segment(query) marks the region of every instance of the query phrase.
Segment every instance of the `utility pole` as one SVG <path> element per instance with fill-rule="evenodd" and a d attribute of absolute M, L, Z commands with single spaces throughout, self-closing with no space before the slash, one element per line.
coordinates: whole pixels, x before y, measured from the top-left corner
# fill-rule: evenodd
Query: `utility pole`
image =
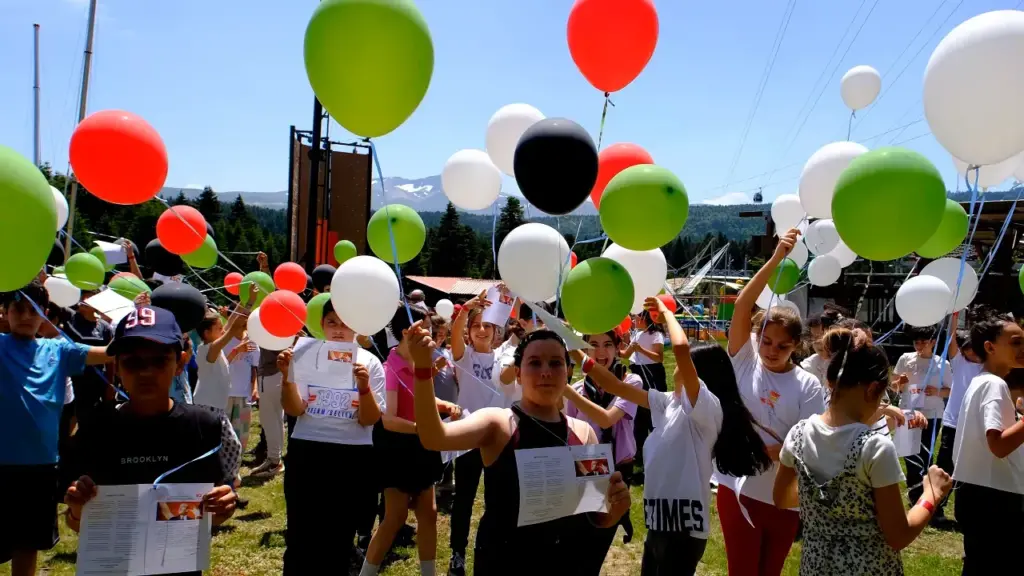
<path fill-rule="evenodd" d="M 83 75 L 82 79 L 79 105 L 78 124 L 84 119 L 86 114 L 88 90 L 93 50 L 95 25 L 98 0 L 90 0 L 86 45 L 84 55 Z M 65 263 L 71 255 L 72 238 L 78 187 L 77 180 L 72 179 L 70 190 L 69 213 L 65 241 Z"/>
<path fill-rule="evenodd" d="M 34 96 L 34 138 L 33 159 L 36 166 L 40 166 L 41 162 L 40 121 L 40 59 L 39 54 L 40 24 L 33 24 L 34 32 L 34 84 L 33 88 Z"/>
<path fill-rule="evenodd" d="M 307 220 L 306 236 L 305 265 L 307 272 L 311 273 L 317 265 L 318 219 L 318 198 L 320 178 L 320 172 L 322 153 L 322 139 L 323 109 L 319 100 L 314 95 L 313 121 L 310 153 L 310 169 Z"/>

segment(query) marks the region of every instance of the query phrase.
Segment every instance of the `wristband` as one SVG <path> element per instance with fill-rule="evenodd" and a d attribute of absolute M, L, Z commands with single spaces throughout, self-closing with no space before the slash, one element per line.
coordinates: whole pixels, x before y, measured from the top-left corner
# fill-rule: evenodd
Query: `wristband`
<path fill-rule="evenodd" d="M 357 391 L 360 396 L 369 394 L 371 391 L 370 386 L 360 387 L 357 386 Z"/>
<path fill-rule="evenodd" d="M 429 381 L 433 379 L 433 368 L 421 368 L 417 367 L 414 371 L 414 376 L 416 380 Z"/>
<path fill-rule="evenodd" d="M 917 505 L 922 507 L 926 509 L 929 514 L 933 514 L 935 510 L 935 505 L 930 501 L 923 497 L 918 500 Z"/>
<path fill-rule="evenodd" d="M 584 359 L 581 369 L 584 374 L 588 374 L 594 367 L 596 363 L 593 359 L 588 356 Z"/>
<path fill-rule="evenodd" d="M 80 522 L 81 519 L 79 517 L 75 516 L 70 507 L 68 507 L 65 513 L 66 517 L 76 522 Z"/>

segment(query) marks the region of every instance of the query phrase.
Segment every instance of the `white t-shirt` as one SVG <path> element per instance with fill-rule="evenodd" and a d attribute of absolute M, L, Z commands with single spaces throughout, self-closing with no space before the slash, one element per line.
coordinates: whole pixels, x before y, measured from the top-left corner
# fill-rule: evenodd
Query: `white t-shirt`
<path fill-rule="evenodd" d="M 702 383 L 695 403 L 692 407 L 684 391 L 678 396 L 673 392 L 660 392 L 652 388 L 648 393 L 653 429 L 643 446 L 645 466 L 644 502 L 645 524 L 648 529 L 672 532 L 687 532 L 693 537 L 708 539 L 710 529 L 711 503 L 710 481 L 712 474 L 712 450 L 721 430 L 723 417 L 719 399 Z"/>
<path fill-rule="evenodd" d="M 372 426 L 361 426 L 356 419 L 340 418 L 328 416 L 313 416 L 304 413 L 297 420 L 292 436 L 297 439 L 337 444 L 356 445 L 372 445 Z M 357 348 L 355 363 L 365 365 L 369 374 L 369 385 L 382 414 L 386 409 L 386 380 L 384 368 L 379 360 L 368 350 Z M 309 397 L 307 383 L 295 382 L 300 398 L 305 399 Z M 287 381 L 293 381 L 290 367 Z"/>
<path fill-rule="evenodd" d="M 859 422 L 836 427 L 832 427 L 824 423 L 819 415 L 814 415 L 796 426 L 804 426 L 803 460 L 816 482 L 822 485 L 842 472 L 852 445 L 862 432 L 870 428 Z M 896 448 L 887 430 L 871 434 L 864 443 L 856 467 L 856 477 L 864 485 L 873 488 L 880 488 L 905 481 Z M 787 467 L 796 469 L 795 453 L 797 449 L 795 439 L 796 425 L 788 434 L 780 454 L 780 462 Z"/>
<path fill-rule="evenodd" d="M 501 359 L 496 352 L 480 353 L 467 346 L 461 359 L 455 361 L 456 372 L 459 385 L 458 404 L 462 409 L 474 412 L 486 407 L 494 407 L 503 408 L 510 404 L 508 398 L 503 391 L 500 383 Z"/>
<path fill-rule="evenodd" d="M 207 362 L 207 356 L 211 344 L 203 343 L 198 346 L 196 352 L 196 359 L 198 371 L 198 379 L 193 399 L 194 404 L 203 405 L 225 410 L 227 406 L 231 381 L 229 364 L 225 355 L 222 350 L 214 362 Z"/>
<path fill-rule="evenodd" d="M 827 389 L 827 371 L 829 364 L 829 360 L 815 353 L 802 361 L 800 365 L 802 369 L 816 377 L 823 389 Z"/>
<path fill-rule="evenodd" d="M 943 414 L 943 426 L 957 428 L 959 412 L 966 392 L 974 378 L 980 374 L 983 369 L 983 364 L 968 361 L 961 352 L 949 361 L 952 371 L 952 384 L 949 396 Z"/>
<path fill-rule="evenodd" d="M 1005 430 L 1016 423 L 1017 416 L 1008 386 L 1003 379 L 983 370 L 971 383 L 965 395 L 958 418 L 958 425 L 954 448 L 955 471 L 952 479 L 962 482 L 1020 494 L 1024 494 L 1024 446 L 1019 447 L 1005 458 L 997 458 L 989 448 L 986 435 L 988 430 Z"/>
<path fill-rule="evenodd" d="M 779 436 L 779 440 L 758 427 L 758 431 L 768 447 L 778 443 L 787 436 L 791 428 L 798 422 L 825 411 L 823 391 L 818 379 L 798 366 L 785 373 L 775 373 L 765 369 L 752 343 L 757 339 L 752 336 L 732 359 L 740 393 L 745 405 L 756 421 Z M 742 494 L 759 501 L 774 505 L 773 488 L 778 466 L 776 465 L 764 473 L 747 478 L 742 489 Z M 735 492 L 739 479 L 714 471 L 714 477 L 717 482 Z"/>
<path fill-rule="evenodd" d="M 915 352 L 909 352 L 902 355 L 897 362 L 894 370 L 894 374 L 907 374 L 909 381 L 904 387 L 900 401 L 900 408 L 920 410 L 925 417 L 931 419 L 941 418 L 945 408 L 944 401 L 940 395 L 930 396 L 925 395 L 925 386 L 930 385 L 940 389 L 951 387 L 953 375 L 949 362 L 943 361 L 940 379 L 939 363 L 942 357 L 933 354 L 930 358 L 922 358 Z"/>
<path fill-rule="evenodd" d="M 634 337 L 634 341 L 641 347 L 647 350 L 653 350 L 654 346 L 659 344 L 664 345 L 665 341 L 662 333 L 655 331 L 644 331 L 639 333 Z M 651 359 L 645 355 L 639 352 L 634 352 L 630 358 L 631 364 L 644 365 L 659 364 L 660 362 Z"/>
<path fill-rule="evenodd" d="M 229 364 L 229 370 L 231 378 L 231 383 L 229 397 L 237 397 L 250 398 L 252 387 L 252 368 L 258 368 L 260 360 L 260 352 L 258 348 L 251 352 L 241 351 Z M 229 352 L 240 344 L 239 340 L 233 339 L 226 349 Z"/>

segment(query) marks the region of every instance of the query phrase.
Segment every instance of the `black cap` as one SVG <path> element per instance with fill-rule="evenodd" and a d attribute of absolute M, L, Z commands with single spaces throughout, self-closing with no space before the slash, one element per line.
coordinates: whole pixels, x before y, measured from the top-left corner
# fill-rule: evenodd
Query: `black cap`
<path fill-rule="evenodd" d="M 149 306 L 137 308 L 118 322 L 112 342 L 107 348 L 108 355 L 114 356 L 123 351 L 126 345 L 133 340 L 142 340 L 165 345 L 181 345 L 182 333 L 174 316 L 170 311 L 162 308 Z"/>

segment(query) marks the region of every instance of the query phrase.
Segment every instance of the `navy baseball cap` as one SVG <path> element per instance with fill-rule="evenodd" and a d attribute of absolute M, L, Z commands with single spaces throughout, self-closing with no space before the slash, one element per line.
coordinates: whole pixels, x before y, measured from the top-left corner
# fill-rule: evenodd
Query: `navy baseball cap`
<path fill-rule="evenodd" d="M 182 345 L 182 333 L 174 316 L 171 312 L 165 309 L 151 306 L 142 306 L 134 310 L 118 322 L 112 342 L 107 348 L 108 355 L 115 356 L 124 351 L 126 345 L 135 340 L 142 340 L 165 345 Z"/>

